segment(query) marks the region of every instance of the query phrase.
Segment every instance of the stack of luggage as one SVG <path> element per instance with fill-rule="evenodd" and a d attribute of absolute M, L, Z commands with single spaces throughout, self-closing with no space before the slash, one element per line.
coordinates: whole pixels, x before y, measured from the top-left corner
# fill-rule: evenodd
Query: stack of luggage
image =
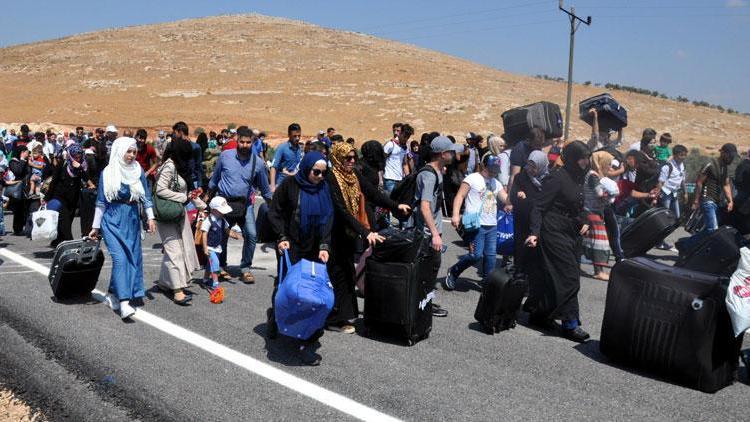
<path fill-rule="evenodd" d="M 379 233 L 387 237 L 385 241 L 375 246 L 365 265 L 365 292 L 364 315 L 365 335 L 375 332 L 405 340 L 409 346 L 429 337 L 432 326 L 432 288 L 434 280 L 428 280 L 431 273 L 430 262 L 421 260 L 419 249 L 422 243 L 422 232 L 414 229 L 403 231 L 387 229 Z"/>
<path fill-rule="evenodd" d="M 610 276 L 600 343 L 601 352 L 616 362 L 645 370 L 691 388 L 706 392 L 715 392 L 731 384 L 735 378 L 743 335 L 735 336 L 725 302 L 729 277 L 737 268 L 744 239 L 734 228 L 726 226 L 709 233 L 701 233 L 677 242 L 679 257 L 673 267 L 642 257 L 651 247 L 655 246 L 676 229 L 677 221 L 672 213 L 662 208 L 655 208 L 644 213 L 622 232 L 622 245 L 627 259 L 615 265 Z"/>

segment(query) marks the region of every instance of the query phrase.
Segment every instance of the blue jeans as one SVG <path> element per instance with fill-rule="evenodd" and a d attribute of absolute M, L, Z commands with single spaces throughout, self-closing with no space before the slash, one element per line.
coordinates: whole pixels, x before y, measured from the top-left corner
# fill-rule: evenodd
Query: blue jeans
<path fill-rule="evenodd" d="M 383 187 L 387 195 L 390 195 L 391 193 L 395 188 L 399 181 L 398 181 L 391 179 L 383 179 Z M 385 219 L 389 226 L 391 223 L 391 216 L 389 213 L 385 218 Z"/>
<path fill-rule="evenodd" d="M 2 207 L 2 199 L 0 196 L 0 236 L 4 236 L 5 234 L 4 211 Z M 0 189 L 0 194 L 2 193 L 3 189 Z"/>
<path fill-rule="evenodd" d="M 226 218 L 231 228 L 237 223 L 242 228 L 243 241 L 242 257 L 240 267 L 242 274 L 250 272 L 256 246 L 256 241 L 257 237 L 255 221 L 254 207 L 248 200 L 244 221 L 234 218 Z M 220 258 L 221 267 L 226 267 L 227 263 L 227 249 L 228 236 L 224 236 L 222 244 L 222 252 Z"/>
<path fill-rule="evenodd" d="M 660 201 L 661 206 L 670 210 L 674 213 L 677 219 L 681 218 L 680 217 L 680 206 L 679 199 L 676 197 L 674 191 L 672 194 L 666 195 L 661 196 Z"/>
<path fill-rule="evenodd" d="M 496 264 L 497 236 L 497 226 L 481 226 L 470 242 L 474 251 L 460 257 L 457 263 L 452 267 L 449 270 L 454 277 L 459 277 L 462 272 L 466 269 L 483 259 L 482 272 L 483 277 L 488 276 L 494 269 Z"/>
<path fill-rule="evenodd" d="M 717 212 L 718 206 L 715 202 L 708 200 L 705 201 L 701 202 L 701 207 L 703 212 L 703 216 L 705 225 L 704 232 L 710 232 L 715 231 L 718 227 Z"/>

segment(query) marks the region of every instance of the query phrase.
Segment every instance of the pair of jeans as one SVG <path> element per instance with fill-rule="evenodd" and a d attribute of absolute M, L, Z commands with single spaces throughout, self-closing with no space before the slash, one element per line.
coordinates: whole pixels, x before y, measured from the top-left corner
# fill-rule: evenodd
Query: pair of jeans
<path fill-rule="evenodd" d="M 395 180 L 391 179 L 383 179 L 383 188 L 386 194 L 389 196 L 399 182 Z M 389 214 L 385 216 L 385 220 L 388 224 L 390 227 L 391 221 L 391 215 L 389 212 Z"/>
<path fill-rule="evenodd" d="M 496 263 L 497 237 L 497 225 L 488 226 L 482 225 L 470 241 L 474 252 L 470 252 L 460 257 L 457 263 L 449 270 L 454 277 L 459 277 L 463 271 L 483 259 L 482 272 L 482 276 L 486 277 L 494 270 Z"/>
<path fill-rule="evenodd" d="M 616 217 L 614 205 L 612 205 L 603 208 L 603 215 L 609 243 L 615 257 L 615 258 L 620 260 L 624 259 L 624 253 L 621 244 L 621 230 Z"/>
<path fill-rule="evenodd" d="M 713 201 L 709 200 L 705 200 L 701 202 L 701 207 L 703 212 L 703 216 L 705 225 L 704 232 L 710 232 L 714 231 L 718 229 L 718 220 L 717 215 L 718 205 Z"/>
<path fill-rule="evenodd" d="M 678 220 L 680 219 L 680 206 L 679 199 L 675 196 L 675 192 L 666 195 L 662 195 L 660 199 L 660 204 L 661 206 L 670 210 L 673 212 Z"/>
<path fill-rule="evenodd" d="M 242 256 L 240 267 L 242 274 L 249 273 L 252 265 L 256 245 L 257 235 L 255 221 L 254 206 L 249 200 L 248 202 L 244 219 L 240 218 L 226 218 L 230 228 L 237 224 L 242 228 L 243 241 Z M 220 257 L 220 263 L 221 267 L 226 267 L 227 263 L 227 250 L 228 236 L 224 236 L 222 243 L 222 251 Z"/>

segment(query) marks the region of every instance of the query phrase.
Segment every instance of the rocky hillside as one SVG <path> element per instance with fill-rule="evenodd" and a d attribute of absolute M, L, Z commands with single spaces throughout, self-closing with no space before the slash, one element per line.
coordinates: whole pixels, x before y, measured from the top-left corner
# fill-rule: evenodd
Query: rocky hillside
<path fill-rule="evenodd" d="M 0 122 L 51 122 L 43 124 L 68 127 L 74 125 L 101 126 L 111 122 L 123 127 L 162 127 L 183 119 L 193 127 L 220 127 L 232 122 L 282 133 L 292 120 L 301 123 L 305 135 L 312 135 L 319 129 L 334 125 L 343 134 L 360 140 L 386 137 L 393 121 L 410 122 L 418 131 L 437 130 L 458 135 L 469 131 L 502 133 L 501 113 L 509 108 L 545 99 L 565 106 L 565 84 L 512 74 L 425 49 L 355 33 L 330 30 L 301 22 L 256 15 L 213 17 L 83 34 L 61 39 L 0 49 Z M 635 141 L 644 127 L 671 132 L 678 142 L 711 150 L 728 141 L 747 145 L 750 118 L 643 95 L 615 92 L 615 96 L 630 109 L 630 122 L 625 139 Z M 575 86 L 574 102 L 601 92 L 601 88 Z M 588 137 L 589 127 L 574 117 L 572 130 L 575 137 Z"/>

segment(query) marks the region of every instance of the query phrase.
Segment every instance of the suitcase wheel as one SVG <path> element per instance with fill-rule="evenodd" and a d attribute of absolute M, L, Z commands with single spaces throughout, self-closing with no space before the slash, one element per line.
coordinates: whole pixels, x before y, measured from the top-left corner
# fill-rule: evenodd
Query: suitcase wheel
<path fill-rule="evenodd" d="M 407 339 L 407 346 L 411 347 L 412 346 L 416 344 L 416 343 L 415 339 L 414 339 L 410 337 L 410 338 Z"/>

